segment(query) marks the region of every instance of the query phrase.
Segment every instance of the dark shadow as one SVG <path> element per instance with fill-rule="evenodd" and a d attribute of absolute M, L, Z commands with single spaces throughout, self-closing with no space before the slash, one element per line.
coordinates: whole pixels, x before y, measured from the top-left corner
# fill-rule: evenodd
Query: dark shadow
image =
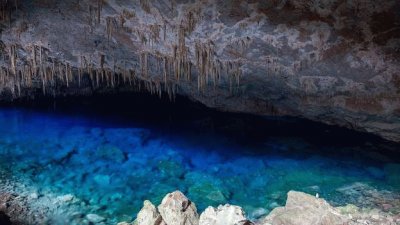
<path fill-rule="evenodd" d="M 0 225 L 13 225 L 11 222 L 10 217 L 3 212 L 0 211 Z"/>

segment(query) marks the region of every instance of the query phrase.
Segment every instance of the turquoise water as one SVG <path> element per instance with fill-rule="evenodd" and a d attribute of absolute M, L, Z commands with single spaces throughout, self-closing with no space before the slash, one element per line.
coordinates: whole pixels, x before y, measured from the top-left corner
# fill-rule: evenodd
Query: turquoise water
<path fill-rule="evenodd" d="M 358 185 L 397 196 L 400 191 L 400 157 L 398 145 L 385 142 L 375 137 L 292 119 L 253 118 L 240 115 L 209 113 L 191 118 L 189 109 L 171 119 L 174 109 L 154 114 L 146 111 L 132 116 L 127 112 L 120 115 L 109 112 L 105 114 L 97 114 L 93 111 L 81 109 L 63 110 L 4 107 L 0 109 L 0 170 L 11 171 L 13 176 L 18 176 L 39 193 L 72 194 L 90 206 L 96 206 L 96 213 L 118 221 L 134 216 L 140 210 L 143 200 L 148 199 L 157 204 L 166 193 L 180 189 L 202 210 L 207 206 L 227 203 L 241 205 L 251 217 L 255 218 L 284 203 L 288 190 L 296 190 L 319 195 L 335 205 L 350 203 L 358 205 L 366 203 L 350 193 L 343 193 Z M 148 117 L 159 115 L 157 120 Z"/>

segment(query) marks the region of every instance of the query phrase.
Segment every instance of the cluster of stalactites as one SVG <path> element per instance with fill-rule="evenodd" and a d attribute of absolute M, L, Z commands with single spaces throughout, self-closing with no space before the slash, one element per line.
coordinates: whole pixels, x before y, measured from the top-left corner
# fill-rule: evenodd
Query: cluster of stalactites
<path fill-rule="evenodd" d="M 95 61 L 90 57 L 80 56 L 78 65 L 73 65 L 66 61 L 60 61 L 49 55 L 49 50 L 41 46 L 33 45 L 29 47 L 25 50 L 17 45 L 11 45 L 7 47 L 7 54 L 3 54 L 3 60 L 7 63 L 0 68 L 0 86 L 2 89 L 7 88 L 16 96 L 21 95 L 22 88 L 36 88 L 40 86 L 44 94 L 52 91 L 55 87 L 64 86 L 69 87 L 71 86 L 76 87 L 91 86 L 92 88 L 109 87 L 113 88 L 122 85 L 128 85 L 136 88 L 140 90 L 147 90 L 153 94 L 157 94 L 161 96 L 162 92 L 166 92 L 171 99 L 175 96 L 178 86 L 183 83 L 195 83 L 197 78 L 197 85 L 199 92 L 204 91 L 210 85 L 216 86 L 222 84 L 222 75 L 225 74 L 228 78 L 224 82 L 229 84 L 231 91 L 235 84 L 239 85 L 241 71 L 239 62 L 226 61 L 224 62 L 214 58 L 213 46 L 211 42 L 204 44 L 196 41 L 195 52 L 195 63 L 192 63 L 189 57 L 189 48 L 187 48 L 181 38 L 180 44 L 174 46 L 173 52 L 172 56 L 151 53 L 152 52 L 142 52 L 139 57 L 139 65 L 127 62 L 112 66 L 106 65 L 106 55 L 100 55 Z M 24 52 L 27 56 L 23 58 L 19 56 L 19 52 Z M 191 76 L 194 72 L 198 76 Z"/>
<path fill-rule="evenodd" d="M 192 46 L 187 44 L 189 36 L 195 30 L 200 14 L 196 10 L 187 12 L 178 26 L 172 30 L 176 33 L 177 43 L 170 45 L 171 53 L 161 53 L 151 48 L 147 50 L 143 48 L 139 54 L 139 66 L 136 61 L 111 58 L 106 61 L 106 55 L 100 53 L 97 57 L 81 55 L 77 64 L 49 56 L 49 50 L 41 46 L 33 45 L 24 48 L 15 44 L 11 44 L 0 53 L 3 58 L 4 65 L 0 65 L 0 90 L 9 89 L 15 96 L 19 96 L 24 88 L 34 88 L 41 87 L 44 94 L 54 91 L 56 87 L 64 86 L 69 87 L 84 87 L 89 86 L 93 88 L 108 87 L 116 87 L 120 85 L 128 85 L 138 89 L 143 89 L 160 96 L 165 91 L 172 100 L 179 86 L 183 83 L 190 85 L 197 83 L 198 92 L 205 92 L 210 85 L 215 88 L 218 86 L 227 89 L 224 85 L 229 86 L 231 92 L 239 86 L 242 73 L 240 60 L 229 60 L 223 61 L 218 58 L 215 51 L 215 46 L 213 42 L 196 40 Z M 134 13 L 126 10 L 120 16 L 107 16 L 104 21 L 101 20 L 103 4 L 103 0 L 97 0 L 89 4 L 89 24 L 91 28 L 104 22 L 108 41 L 118 32 L 134 32 L 123 25 L 127 19 L 134 17 Z M 145 30 L 135 30 L 144 47 L 148 43 L 155 44 L 166 40 L 167 25 L 152 24 Z M 0 2 L 0 20 L 5 19 L 11 14 L 10 1 Z M 141 6 L 148 14 L 151 8 L 146 1 L 140 1 Z M 22 53 L 23 57 L 19 57 L 18 52 Z M 112 60 L 112 65 L 105 65 Z M 119 61 L 119 67 L 115 63 Z"/>
<path fill-rule="evenodd" d="M 0 67 L 0 90 L 8 89 L 16 97 L 21 96 L 21 93 L 24 88 L 37 88 L 41 87 L 44 95 L 54 92 L 56 88 L 61 86 L 72 87 L 80 87 L 89 86 L 93 88 L 109 87 L 114 88 L 118 86 L 129 86 L 138 91 L 146 91 L 161 96 L 163 92 L 167 93 L 170 99 L 174 99 L 176 92 L 178 86 L 173 83 L 169 83 L 165 80 L 153 78 L 148 79 L 139 74 L 134 67 L 130 68 L 127 67 L 115 66 L 111 69 L 105 66 L 105 55 L 100 55 L 99 67 L 92 61 L 90 57 L 80 56 L 80 65 L 75 67 L 67 62 L 61 62 L 56 59 L 49 56 L 47 49 L 36 45 L 30 46 L 30 53 L 29 57 L 23 58 L 18 58 L 18 51 L 20 50 L 17 45 L 12 45 L 8 47 L 8 54 L 3 54 L 3 61 L 8 61 L 9 65 Z"/>
<path fill-rule="evenodd" d="M 11 25 L 11 21 L 12 11 L 16 10 L 18 9 L 19 1 L 17 0 L 1 0 L 0 3 L 0 23 L 4 22 L 8 22 L 9 25 Z"/>

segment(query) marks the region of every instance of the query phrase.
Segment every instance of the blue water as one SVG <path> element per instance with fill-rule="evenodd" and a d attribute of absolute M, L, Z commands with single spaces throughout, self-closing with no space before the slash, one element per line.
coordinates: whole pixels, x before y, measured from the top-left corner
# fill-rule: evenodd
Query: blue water
<path fill-rule="evenodd" d="M 292 190 L 303 191 L 314 195 L 317 193 L 335 206 L 347 203 L 363 204 L 350 194 L 342 193 L 346 188 L 361 184 L 365 187 L 395 195 L 400 194 L 400 150 L 398 145 L 372 137 L 335 128 L 325 128 L 305 129 L 316 125 L 310 122 L 298 122 L 292 119 L 279 120 L 268 118 L 251 119 L 237 115 L 218 114 L 217 118 L 186 119 L 184 123 L 172 121 L 162 118 L 155 122 L 110 114 L 100 115 L 72 110 L 60 113 L 49 110 L 4 107 L 0 109 L 0 170 L 11 171 L 13 176 L 20 176 L 40 193 L 72 194 L 91 206 L 96 206 L 96 213 L 119 221 L 128 217 L 133 218 L 141 208 L 143 200 L 148 199 L 157 205 L 164 195 L 175 190 L 181 190 L 202 210 L 209 205 L 215 206 L 227 203 L 241 205 L 252 218 L 260 216 L 260 211 L 266 213 L 274 207 L 284 204 L 287 191 Z"/>

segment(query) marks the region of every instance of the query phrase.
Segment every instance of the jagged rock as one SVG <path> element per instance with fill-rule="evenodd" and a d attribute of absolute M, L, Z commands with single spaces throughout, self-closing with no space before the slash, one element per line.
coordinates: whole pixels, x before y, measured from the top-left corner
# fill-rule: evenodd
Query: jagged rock
<path fill-rule="evenodd" d="M 328 204 L 325 200 L 315 197 L 311 195 L 300 192 L 290 191 L 288 195 L 287 201 L 285 207 L 280 207 L 276 208 L 260 223 L 264 225 L 273 224 L 296 225 L 330 225 L 343 224 L 348 218 L 340 214 L 338 210 Z"/>
<path fill-rule="evenodd" d="M 239 225 L 250 224 L 250 223 L 246 218 L 243 211 L 241 207 L 229 205 L 227 204 L 228 205 L 220 206 L 217 208 L 209 207 L 201 214 L 199 222 L 199 225 Z"/>
<path fill-rule="evenodd" d="M 162 221 L 161 215 L 160 214 L 157 210 L 156 208 L 150 201 L 146 200 L 143 204 L 143 207 L 138 214 L 136 219 L 133 224 L 136 225 L 159 225 Z"/>
<path fill-rule="evenodd" d="M 162 203 L 157 207 L 162 217 L 166 224 L 171 225 L 199 225 L 199 218 L 195 204 L 188 199 L 184 194 L 179 191 L 172 192 L 174 193 L 169 193 L 162 201 Z"/>

